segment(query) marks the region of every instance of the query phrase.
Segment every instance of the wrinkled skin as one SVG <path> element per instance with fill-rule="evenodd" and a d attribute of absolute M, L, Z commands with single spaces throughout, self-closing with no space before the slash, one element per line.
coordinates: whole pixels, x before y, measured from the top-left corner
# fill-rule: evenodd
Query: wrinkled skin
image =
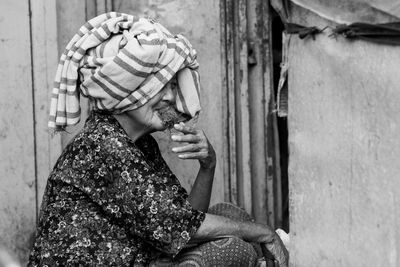
<path fill-rule="evenodd" d="M 169 129 L 173 128 L 174 124 L 179 124 L 180 122 L 184 122 L 190 120 L 190 116 L 187 115 L 178 111 L 174 106 L 170 105 L 157 110 L 157 113 L 163 124 L 167 129 Z"/>

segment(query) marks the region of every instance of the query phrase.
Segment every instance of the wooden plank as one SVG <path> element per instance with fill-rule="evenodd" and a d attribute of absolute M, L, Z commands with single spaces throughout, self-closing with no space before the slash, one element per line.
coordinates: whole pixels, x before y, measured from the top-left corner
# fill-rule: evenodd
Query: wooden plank
<path fill-rule="evenodd" d="M 229 134 L 230 125 L 229 98 L 229 88 L 232 88 L 233 81 L 228 74 L 232 73 L 232 64 L 228 64 L 228 54 L 231 50 L 232 44 L 232 40 L 227 37 L 232 35 L 230 35 L 229 25 L 231 20 L 231 16 L 227 12 L 228 8 L 228 4 L 226 0 L 222 0 L 224 1 L 220 1 L 220 16 L 221 20 L 220 24 L 220 28 L 221 36 L 220 34 L 221 50 L 221 61 L 223 66 L 222 75 L 222 86 L 223 90 L 222 99 L 223 106 L 222 104 L 223 122 L 223 140 L 222 138 L 223 146 L 223 153 L 224 157 L 223 160 L 224 186 L 225 190 L 224 199 L 227 202 L 231 202 L 233 203 L 231 191 L 231 185 L 230 150 L 231 150 Z"/>
<path fill-rule="evenodd" d="M 268 105 L 272 89 L 271 84 L 271 60 L 269 53 L 266 54 L 270 32 L 268 30 L 267 25 L 269 18 L 266 1 L 258 0 L 248 0 L 247 19 L 248 40 L 249 48 L 249 58 L 248 77 L 249 89 L 250 129 L 251 172 L 252 188 L 252 212 L 254 217 L 257 222 L 264 223 L 268 223 L 267 190 L 267 175 L 268 171 L 267 164 L 267 139 L 271 137 L 267 136 L 266 121 L 265 117 L 268 116 L 268 108 L 264 107 Z"/>
<path fill-rule="evenodd" d="M 40 207 L 43 193 L 49 173 L 61 152 L 61 135 L 56 135 L 52 136 L 47 128 L 49 106 L 55 71 L 58 63 L 57 40 L 56 13 L 56 2 L 53 0 L 44 2 L 40 1 L 35 1 L 31 3 L 32 17 L 32 42 L 34 102 L 35 128 L 35 140 L 37 151 L 35 155 L 37 164 L 37 199 L 38 207 Z"/>
<path fill-rule="evenodd" d="M 226 69 L 228 109 L 228 126 L 230 179 L 231 201 L 244 208 L 251 214 L 251 184 L 250 153 L 249 119 L 248 100 L 247 58 L 246 25 L 246 1 L 226 1 L 225 7 L 226 21 L 225 34 L 226 42 L 225 46 L 226 60 Z"/>
<path fill-rule="evenodd" d="M 234 45 L 235 43 L 235 108 L 237 116 L 236 117 L 236 134 L 237 162 L 239 170 L 238 173 L 238 195 L 240 206 L 244 208 L 247 212 L 251 213 L 252 210 L 251 205 L 251 197 L 252 193 L 251 178 L 250 153 L 250 135 L 249 98 L 248 75 L 248 59 L 247 36 L 247 0 L 234 1 L 235 20 L 236 21 L 235 30 L 236 35 Z"/>
<path fill-rule="evenodd" d="M 86 0 L 86 21 L 87 21 L 95 17 L 96 17 L 97 13 L 97 9 L 96 4 L 97 6 L 97 1 L 95 0 Z"/>
<path fill-rule="evenodd" d="M 69 0 L 67 1 L 57 0 L 57 21 L 58 43 L 58 50 L 60 55 L 63 52 L 66 46 L 69 41 L 77 32 L 82 25 L 86 22 L 87 13 L 86 5 L 86 1 L 76 0 Z M 89 112 L 89 106 L 87 98 L 81 96 L 81 110 L 82 114 L 80 123 L 75 126 L 67 128 L 67 132 L 61 133 L 62 143 L 62 147 L 65 147 L 69 142 L 83 126 Z"/>
<path fill-rule="evenodd" d="M 86 0 L 86 20 L 89 20 L 101 14 L 115 10 L 114 9 L 114 1 L 110 0 Z"/>
<path fill-rule="evenodd" d="M 95 2 L 96 11 L 96 15 L 99 15 L 104 13 L 109 12 L 113 10 L 113 4 L 111 0 L 93 0 L 91 1 Z"/>
<path fill-rule="evenodd" d="M 225 0 L 225 45 L 226 61 L 225 59 L 226 83 L 227 114 L 226 118 L 227 122 L 227 127 L 226 131 L 227 133 L 228 157 L 227 157 L 229 168 L 229 175 L 227 178 L 229 182 L 230 201 L 235 205 L 239 205 L 238 196 L 237 168 L 236 145 L 236 126 L 235 89 L 235 63 L 234 56 L 235 52 L 234 45 L 234 4 L 234 0 Z"/>
<path fill-rule="evenodd" d="M 230 201 L 235 204 L 240 206 L 250 213 L 252 209 L 251 206 L 251 174 L 250 161 L 249 106 L 248 84 L 247 71 L 247 54 L 246 27 L 247 22 L 246 13 L 246 1 L 232 1 L 226 0 L 223 6 L 225 10 L 222 23 L 224 23 L 224 33 L 225 73 L 226 71 L 224 86 L 226 86 L 226 93 L 227 111 L 226 133 L 228 141 L 226 143 L 228 146 L 227 152 L 229 156 L 227 158 L 229 165 L 229 174 L 228 181 L 230 193 Z"/>
<path fill-rule="evenodd" d="M 105 0 L 106 2 L 106 12 L 110 12 L 115 10 L 114 5 L 114 1 L 112 0 Z"/>
<path fill-rule="evenodd" d="M 32 77 L 29 4 L 27 0 L 23 1 L 3 0 L 0 5 L 1 12 L 0 19 L 0 30 L 1 34 L 0 45 L 0 59 L 1 63 L 0 68 L 0 112 L 1 116 L 0 125 L 0 177 L 1 181 L 0 194 L 0 232 L 1 242 L 16 254 L 22 263 L 26 263 L 30 247 L 29 240 L 35 230 L 36 210 L 35 191 L 36 174 L 33 114 Z"/>
<path fill-rule="evenodd" d="M 94 0 L 96 3 L 96 15 L 98 15 L 104 13 L 106 10 L 106 1 L 104 0 Z"/>

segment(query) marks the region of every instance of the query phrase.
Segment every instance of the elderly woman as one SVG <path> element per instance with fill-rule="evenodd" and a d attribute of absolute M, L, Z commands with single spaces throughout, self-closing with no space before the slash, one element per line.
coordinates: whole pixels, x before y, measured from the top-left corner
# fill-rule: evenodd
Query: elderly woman
<path fill-rule="evenodd" d="M 272 253 L 281 266 L 287 266 L 287 252 L 280 239 L 268 226 L 249 222 L 243 222 L 218 215 L 207 213 L 216 162 L 214 150 L 203 131 L 187 126 L 182 122 L 196 116 L 200 110 L 198 65 L 195 52 L 188 40 L 181 35 L 174 36 L 161 25 L 152 20 L 111 12 L 97 17 L 87 22 L 71 40 L 61 58 L 56 76 L 51 105 L 49 127 L 61 130 L 80 121 L 79 94 L 89 98 L 92 111 L 84 127 L 64 150 L 49 177 L 43 201 L 36 238 L 29 262 L 30 266 L 98 265 L 111 266 L 184 265 L 185 261 L 204 266 L 223 265 L 249 266 L 254 264 L 254 251 L 251 245 L 241 240 L 260 243 Z M 189 196 L 168 167 L 161 155 L 156 142 L 149 133 L 174 127 L 178 134 L 171 135 L 171 139 L 183 145 L 171 149 L 182 159 L 196 159 L 201 163 L 197 177 Z M 228 236 L 235 236 L 224 240 L 219 247 L 216 240 Z"/>

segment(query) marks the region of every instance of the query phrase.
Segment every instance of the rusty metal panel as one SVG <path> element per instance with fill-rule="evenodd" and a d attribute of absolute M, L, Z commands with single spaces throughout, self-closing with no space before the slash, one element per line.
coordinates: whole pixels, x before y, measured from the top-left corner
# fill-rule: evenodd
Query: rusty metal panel
<path fill-rule="evenodd" d="M 290 190 L 291 266 L 400 266 L 400 233 L 398 229 L 400 214 L 400 194 L 399 169 L 400 141 L 398 137 L 400 130 L 400 74 L 399 69 L 400 55 L 398 47 L 379 45 L 361 41 L 350 42 L 341 38 L 334 39 L 323 33 L 313 39 L 301 40 L 293 35 L 290 42 L 289 61 L 289 131 L 290 153 L 289 178 Z"/>

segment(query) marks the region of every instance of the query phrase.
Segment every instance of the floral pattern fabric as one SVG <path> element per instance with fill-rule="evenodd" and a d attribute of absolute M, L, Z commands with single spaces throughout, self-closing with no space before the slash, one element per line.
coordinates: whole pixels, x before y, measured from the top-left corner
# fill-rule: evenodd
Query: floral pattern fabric
<path fill-rule="evenodd" d="M 205 218 L 205 213 L 193 209 L 187 199 L 188 195 L 162 158 L 156 142 L 151 135 L 145 135 L 134 143 L 128 136 L 113 116 L 93 112 L 86 123 L 84 128 L 65 149 L 56 164 L 48 180 L 43 200 L 36 239 L 30 257 L 29 266 L 83 265 L 88 266 L 141 266 L 160 256 L 175 256 L 186 244 Z"/>

